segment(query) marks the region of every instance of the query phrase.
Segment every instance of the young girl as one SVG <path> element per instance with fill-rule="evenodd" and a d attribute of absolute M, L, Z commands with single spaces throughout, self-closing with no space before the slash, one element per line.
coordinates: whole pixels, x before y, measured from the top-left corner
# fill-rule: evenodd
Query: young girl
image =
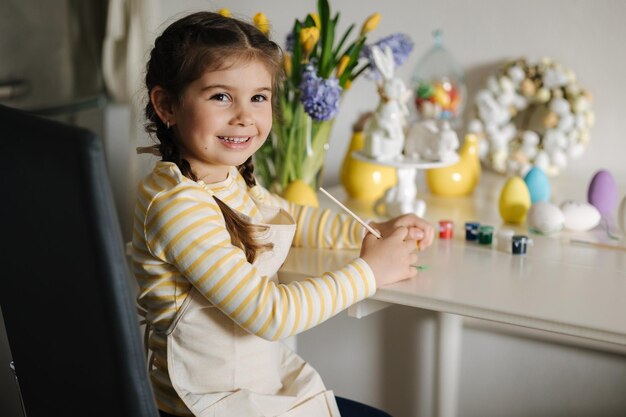
<path fill-rule="evenodd" d="M 379 286 L 416 276 L 416 240 L 423 249 L 433 241 L 433 227 L 411 214 L 383 223 L 371 223 L 383 234 L 380 240 L 368 233 L 361 242 L 362 227 L 349 217 L 323 210 L 291 204 L 256 184 L 251 159 L 271 130 L 273 93 L 280 79 L 282 58 L 279 47 L 251 25 L 213 13 L 201 12 L 183 18 L 170 25 L 156 41 L 147 66 L 146 82 L 150 100 L 146 107 L 147 129 L 158 137 L 161 160 L 141 183 L 135 215 L 133 246 L 134 271 L 139 284 L 138 302 L 145 310 L 149 330 L 150 376 L 162 415 L 192 416 L 339 416 L 336 398 L 327 390 L 315 370 L 279 341 L 317 325 L 356 302 L 373 295 Z M 338 270 L 302 281 L 285 284 L 278 283 L 275 276 L 291 245 L 334 248 L 361 248 L 360 257 Z"/>

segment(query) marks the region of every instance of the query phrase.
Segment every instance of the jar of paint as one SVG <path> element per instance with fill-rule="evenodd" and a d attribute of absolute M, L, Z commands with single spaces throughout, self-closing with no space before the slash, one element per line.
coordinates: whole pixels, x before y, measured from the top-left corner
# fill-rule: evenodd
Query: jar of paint
<path fill-rule="evenodd" d="M 511 240 L 512 244 L 511 248 L 512 254 L 517 255 L 522 255 L 526 254 L 527 249 L 528 237 L 524 235 L 514 235 Z"/>
<path fill-rule="evenodd" d="M 479 244 L 483 244 L 488 245 L 492 244 L 493 236 L 493 230 L 494 230 L 493 226 L 486 225 L 482 225 L 479 227 L 478 234 L 478 240 Z"/>
<path fill-rule="evenodd" d="M 477 241 L 478 239 L 478 231 L 480 224 L 481 223 L 475 222 L 467 222 L 465 223 L 466 239 L 468 241 Z"/>
<path fill-rule="evenodd" d="M 439 238 L 442 239 L 452 239 L 453 237 L 453 222 L 449 220 L 440 220 L 439 223 Z"/>

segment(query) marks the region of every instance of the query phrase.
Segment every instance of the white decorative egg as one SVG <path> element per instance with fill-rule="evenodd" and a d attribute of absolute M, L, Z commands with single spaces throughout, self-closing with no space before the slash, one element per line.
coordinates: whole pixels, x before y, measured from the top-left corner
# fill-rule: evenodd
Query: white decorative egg
<path fill-rule="evenodd" d="M 530 230 L 537 233 L 544 234 L 549 234 L 557 232 L 564 228 L 565 218 L 563 212 L 555 205 L 546 201 L 538 201 L 530 207 L 527 217 L 527 223 Z"/>
<path fill-rule="evenodd" d="M 562 203 L 560 207 L 564 217 L 564 227 L 569 230 L 576 231 L 586 231 L 592 229 L 598 225 L 601 219 L 600 213 L 597 208 L 590 204 L 585 202 L 580 202 L 568 200 Z"/>

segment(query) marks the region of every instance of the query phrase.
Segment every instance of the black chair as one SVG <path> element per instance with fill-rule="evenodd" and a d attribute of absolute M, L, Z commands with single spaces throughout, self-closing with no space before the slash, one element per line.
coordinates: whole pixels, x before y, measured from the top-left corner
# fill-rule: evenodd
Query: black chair
<path fill-rule="evenodd" d="M 101 142 L 91 132 L 36 117 L 18 110 L 0 106 L 1 227 L 0 232 L 2 262 L 0 303 L 25 410 L 28 417 L 75 416 L 157 417 L 158 413 L 148 378 L 129 272 L 106 170 Z"/>

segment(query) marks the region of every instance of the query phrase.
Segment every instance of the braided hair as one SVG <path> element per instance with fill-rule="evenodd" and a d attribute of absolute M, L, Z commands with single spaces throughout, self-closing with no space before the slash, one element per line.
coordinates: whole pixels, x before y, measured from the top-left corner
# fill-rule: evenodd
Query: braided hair
<path fill-rule="evenodd" d="M 187 86 L 199 78 L 207 71 L 215 71 L 226 67 L 233 58 L 245 60 L 258 60 L 266 66 L 272 75 L 274 92 L 282 77 L 282 54 L 280 48 L 257 28 L 245 22 L 210 12 L 197 12 L 184 17 L 168 26 L 160 36 L 156 38 L 146 69 L 146 86 L 149 94 L 156 86 L 163 89 L 173 103 L 179 103 Z M 183 175 L 195 181 L 199 180 L 188 162 L 181 154 L 179 140 L 173 130 L 160 119 L 152 102 L 148 100 L 145 110 L 146 121 L 145 130 L 159 142 L 154 147 L 163 161 L 175 163 Z M 213 196 L 223 214 L 227 229 L 231 236 L 231 243 L 245 251 L 248 262 L 253 262 L 257 253 L 267 247 L 256 242 L 253 237 L 258 228 L 248 222 L 218 198 Z M 237 167 L 249 188 L 256 185 L 252 156 L 241 165 Z M 272 103 L 275 110 L 277 106 L 277 96 L 273 94 Z"/>

